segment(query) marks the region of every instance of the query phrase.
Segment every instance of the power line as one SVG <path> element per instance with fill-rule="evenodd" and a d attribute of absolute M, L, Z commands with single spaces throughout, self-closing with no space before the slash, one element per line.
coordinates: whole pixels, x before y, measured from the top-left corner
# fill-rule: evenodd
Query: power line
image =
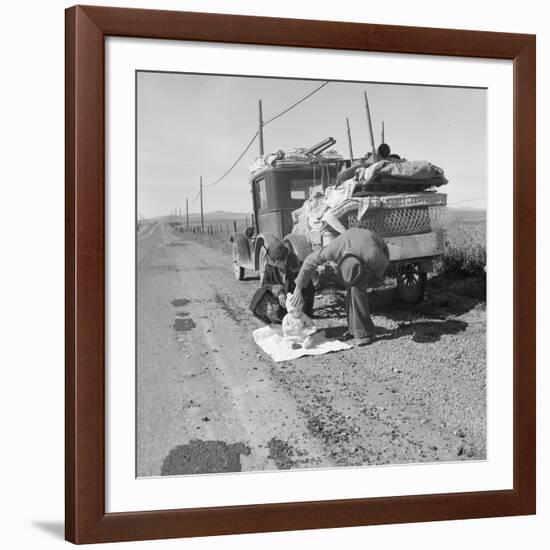
<path fill-rule="evenodd" d="M 195 196 L 189 203 L 190 204 L 194 204 L 199 197 L 200 195 L 200 187 L 199 190 Z"/>
<path fill-rule="evenodd" d="M 287 113 L 294 108 L 319 91 L 330 82 L 326 81 L 319 86 L 291 105 L 286 108 L 268 120 L 263 123 L 263 127 Z M 244 156 L 250 148 L 258 136 L 260 131 L 256 131 L 253 137 L 234 163 L 231 166 L 222 176 L 213 182 L 204 185 L 204 187 L 208 187 L 213 186 L 219 183 L 231 172 Z"/>
<path fill-rule="evenodd" d="M 232 165 L 222 176 L 213 182 L 209 184 L 204 185 L 204 187 L 209 187 L 215 185 L 223 180 L 234 168 L 244 156 L 250 148 L 258 136 L 259 132 L 257 130 L 253 137 L 234 163 Z"/>
<path fill-rule="evenodd" d="M 325 81 L 325 82 L 293 104 L 282 111 L 270 119 L 264 122 L 263 126 L 265 126 L 288 112 L 316 93 L 328 84 L 329 84 L 329 81 Z"/>

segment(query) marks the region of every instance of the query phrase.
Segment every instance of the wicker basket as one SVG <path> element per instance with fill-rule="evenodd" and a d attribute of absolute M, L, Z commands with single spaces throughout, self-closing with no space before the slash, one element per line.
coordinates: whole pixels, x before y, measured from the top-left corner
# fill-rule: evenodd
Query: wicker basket
<path fill-rule="evenodd" d="M 383 209 L 368 211 L 362 219 L 358 221 L 351 213 L 348 218 L 348 227 L 359 227 L 371 230 L 381 236 L 390 236 L 426 233 L 444 228 L 449 210 L 443 206 L 423 207 Z"/>

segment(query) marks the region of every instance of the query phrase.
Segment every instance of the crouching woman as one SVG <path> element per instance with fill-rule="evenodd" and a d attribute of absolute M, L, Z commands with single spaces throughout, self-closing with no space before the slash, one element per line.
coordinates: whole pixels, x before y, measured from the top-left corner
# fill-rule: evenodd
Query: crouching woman
<path fill-rule="evenodd" d="M 266 249 L 266 265 L 260 288 L 255 293 L 251 301 L 250 308 L 255 317 L 267 324 L 280 323 L 287 312 L 285 302 L 288 293 L 293 293 L 295 289 L 295 280 L 300 270 L 300 262 L 298 258 L 283 241 L 276 240 Z M 310 317 L 313 315 L 314 298 L 315 290 L 313 284 L 310 280 L 302 289 L 301 295 L 303 299 L 303 312 Z"/>

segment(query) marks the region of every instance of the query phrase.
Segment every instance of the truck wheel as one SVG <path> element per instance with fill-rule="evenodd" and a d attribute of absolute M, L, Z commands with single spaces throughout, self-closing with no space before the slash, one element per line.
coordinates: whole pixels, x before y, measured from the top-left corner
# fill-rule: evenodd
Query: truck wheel
<path fill-rule="evenodd" d="M 239 265 L 238 260 L 236 243 L 233 243 L 232 265 L 235 278 L 238 281 L 243 281 L 245 276 L 245 269 Z"/>
<path fill-rule="evenodd" d="M 423 300 L 426 291 L 427 283 L 427 273 L 421 270 L 417 264 L 407 264 L 399 267 L 396 275 L 397 283 L 397 287 L 399 294 L 404 301 L 408 303 L 415 303 Z"/>

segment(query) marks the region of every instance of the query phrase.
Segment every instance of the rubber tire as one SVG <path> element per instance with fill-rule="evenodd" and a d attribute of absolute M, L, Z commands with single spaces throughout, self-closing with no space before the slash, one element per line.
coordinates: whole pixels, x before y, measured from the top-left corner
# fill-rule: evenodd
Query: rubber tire
<path fill-rule="evenodd" d="M 411 304 L 421 302 L 424 298 L 427 286 L 427 273 L 420 270 L 417 264 L 411 266 L 415 273 L 411 273 L 409 268 L 409 273 L 407 273 L 403 270 L 399 270 L 396 276 L 397 284 L 397 289 L 401 298 L 405 302 Z"/>

